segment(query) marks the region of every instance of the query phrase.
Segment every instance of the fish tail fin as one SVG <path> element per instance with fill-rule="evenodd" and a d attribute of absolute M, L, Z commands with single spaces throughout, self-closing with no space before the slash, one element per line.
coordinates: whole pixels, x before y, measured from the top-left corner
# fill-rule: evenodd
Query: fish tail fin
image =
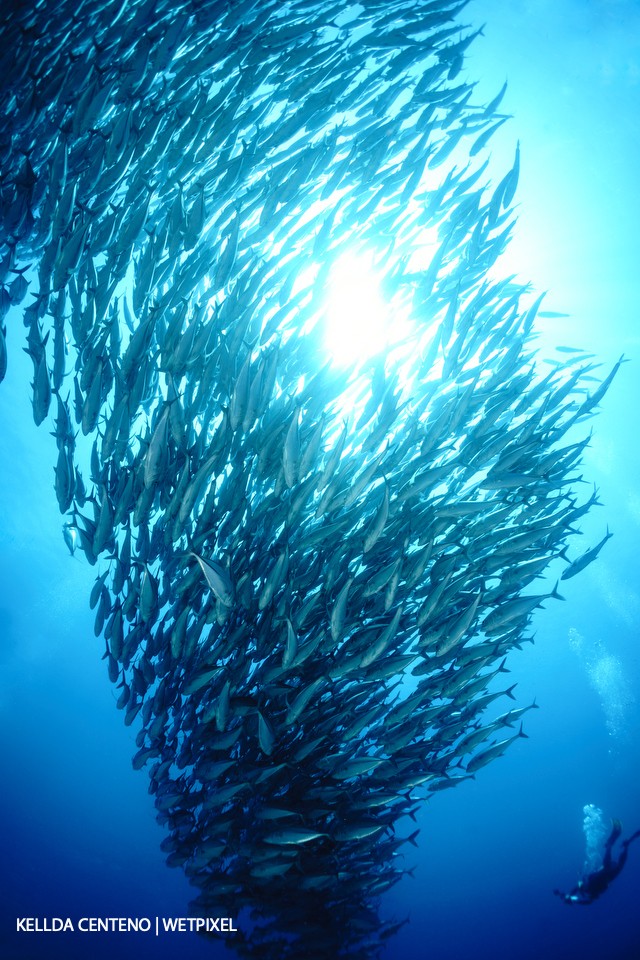
<path fill-rule="evenodd" d="M 78 207 L 85 213 L 92 217 L 96 216 L 96 210 L 91 208 L 86 202 L 82 202 L 76 198 L 75 202 Z"/>
<path fill-rule="evenodd" d="M 418 845 L 416 841 L 416 837 L 417 837 L 419 833 L 419 829 L 417 829 L 407 837 L 406 840 L 412 844 L 413 846 L 418 847 Z"/>
<path fill-rule="evenodd" d="M 407 815 L 415 822 L 417 822 L 415 814 L 417 813 L 420 808 L 420 805 L 414 807 L 414 808 L 407 811 Z M 410 800 L 415 800 L 415 798 L 410 798 Z"/>

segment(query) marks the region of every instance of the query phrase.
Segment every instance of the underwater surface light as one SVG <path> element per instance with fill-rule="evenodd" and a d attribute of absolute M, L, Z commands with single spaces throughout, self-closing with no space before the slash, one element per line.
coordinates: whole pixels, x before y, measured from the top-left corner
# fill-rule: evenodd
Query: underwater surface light
<path fill-rule="evenodd" d="M 330 271 L 328 282 L 328 293 L 325 308 L 326 329 L 325 342 L 335 362 L 340 365 L 352 365 L 381 351 L 389 343 L 392 318 L 392 310 L 385 301 L 380 290 L 378 276 L 371 257 L 364 254 L 346 253 L 336 260 Z"/>

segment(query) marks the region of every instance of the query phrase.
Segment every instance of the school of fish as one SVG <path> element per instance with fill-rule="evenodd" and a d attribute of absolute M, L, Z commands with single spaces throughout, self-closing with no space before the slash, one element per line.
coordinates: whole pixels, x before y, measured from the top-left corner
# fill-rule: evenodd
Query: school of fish
<path fill-rule="evenodd" d="M 33 372 L 33 417 L 51 429 L 56 440 L 55 490 L 68 547 L 100 567 L 90 601 L 123 718 L 138 729 L 134 768 L 147 768 L 169 865 L 182 867 L 198 892 L 192 909 L 204 915 L 251 913 L 251 925 L 228 942 L 242 955 L 266 957 L 373 957 L 398 926 L 378 919 L 378 898 L 407 871 L 404 854 L 417 835 L 410 822 L 423 798 L 473 775 L 523 735 L 521 706 L 494 716 L 494 705 L 515 688 L 501 679 L 508 652 L 528 639 L 532 614 L 558 587 L 535 586 L 553 560 L 566 559 L 565 580 L 592 562 L 610 535 L 572 562 L 567 555 L 571 534 L 598 497 L 575 493 L 588 436 L 578 430 L 595 412 L 623 359 L 600 381 L 591 358 L 571 348 L 545 369 L 532 346 L 540 300 L 498 268 L 511 231 L 520 157 L 496 185 L 487 172 L 487 143 L 507 118 L 500 110 L 504 87 L 490 104 L 477 104 L 464 72 L 465 52 L 477 33 L 459 21 L 464 4 L 447 0 L 232 0 L 44 0 L 1 7 L 0 380 L 6 373 L 9 318 L 22 315 Z M 408 336 L 348 366 L 333 363 L 322 338 L 332 263 L 353 250 L 373 256 L 388 310 L 411 318 Z"/>

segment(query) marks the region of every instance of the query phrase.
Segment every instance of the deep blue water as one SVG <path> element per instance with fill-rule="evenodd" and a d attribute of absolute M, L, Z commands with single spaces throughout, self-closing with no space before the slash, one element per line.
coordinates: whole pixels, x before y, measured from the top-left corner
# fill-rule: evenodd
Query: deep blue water
<path fill-rule="evenodd" d="M 630 960 L 640 957 L 640 843 L 631 848 L 627 867 L 600 901 L 585 909 L 567 907 L 551 894 L 554 887 L 573 887 L 584 858 L 582 807 L 591 802 L 624 822 L 624 836 L 640 826 L 640 660 L 638 650 L 640 611 L 640 448 L 637 425 L 640 402 L 640 292 L 638 258 L 640 118 L 640 4 L 626 0 L 534 0 L 504 4 L 475 0 L 466 19 L 486 23 L 485 34 L 471 48 L 467 68 L 487 100 L 508 79 L 504 108 L 515 116 L 495 137 L 496 167 L 506 169 L 519 138 L 522 151 L 519 222 L 503 267 L 549 292 L 546 308 L 571 313 L 570 319 L 539 321 L 541 350 L 568 343 L 595 351 L 609 368 L 623 352 L 629 357 L 604 402 L 584 464 L 585 479 L 598 485 L 604 505 L 585 518 L 574 555 L 602 538 L 607 523 L 614 535 L 595 564 L 562 587 L 567 600 L 536 613 L 536 642 L 508 659 L 520 706 L 536 699 L 541 708 L 525 715 L 527 736 L 472 781 L 434 796 L 420 814 L 419 849 L 409 848 L 405 862 L 416 869 L 382 900 L 382 915 L 411 919 L 388 945 L 387 958 L 439 958 Z M 78 937 L 13 933 L 17 916 L 180 916 L 194 892 L 181 873 L 166 867 L 145 774 L 131 769 L 135 729 L 123 727 L 87 602 L 96 571 L 66 552 L 52 483 L 55 446 L 45 429 L 33 426 L 29 397 L 30 361 L 22 352 L 20 316 L 8 317 L 9 373 L 0 390 L 0 721 L 3 779 L 0 801 L 3 869 L 0 956 L 15 960 L 102 958 L 222 957 L 225 949 L 185 934 L 157 938 L 139 934 Z"/>

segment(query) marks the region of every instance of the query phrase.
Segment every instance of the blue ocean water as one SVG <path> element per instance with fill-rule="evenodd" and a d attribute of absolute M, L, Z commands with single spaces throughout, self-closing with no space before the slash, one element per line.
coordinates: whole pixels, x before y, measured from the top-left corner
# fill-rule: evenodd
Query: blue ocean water
<path fill-rule="evenodd" d="M 494 162 L 507 170 L 519 139 L 522 153 L 518 224 L 502 269 L 549 291 L 545 307 L 571 316 L 538 321 L 540 351 L 551 355 L 557 345 L 578 345 L 599 355 L 607 371 L 623 352 L 628 358 L 604 402 L 584 464 L 585 481 L 597 484 L 603 504 L 584 518 L 572 556 L 598 541 L 608 525 L 615 536 L 584 574 L 561 585 L 566 602 L 549 604 L 535 616 L 535 642 L 509 658 L 508 684 L 517 682 L 518 705 L 540 704 L 526 715 L 524 738 L 471 781 L 435 795 L 419 814 L 418 848 L 402 848 L 411 873 L 382 900 L 381 915 L 410 920 L 387 945 L 387 958 L 435 957 L 439 960 L 565 958 L 629 960 L 640 957 L 640 925 L 636 907 L 640 881 L 640 843 L 631 848 L 627 867 L 601 899 L 586 909 L 564 906 L 551 891 L 573 887 L 585 857 L 582 808 L 591 802 L 624 822 L 623 836 L 640 827 L 640 666 L 637 642 L 639 616 L 640 458 L 636 419 L 640 404 L 639 306 L 637 225 L 640 219 L 637 161 L 640 150 L 640 6 L 631 0 L 499 2 L 476 0 L 466 10 L 466 21 L 487 25 L 469 52 L 466 70 L 487 100 L 509 79 L 504 107 L 514 118 L 495 136 Z M 145 958 L 227 956 L 223 944 L 205 943 L 193 935 L 104 934 L 16 934 L 16 917 L 184 917 L 193 891 L 180 871 L 167 868 L 145 773 L 131 769 L 136 727 L 124 728 L 87 602 L 96 571 L 66 551 L 53 486 L 54 441 L 33 425 L 29 397 L 30 361 L 21 351 L 23 330 L 18 316 L 8 317 L 9 375 L 0 388 L 0 721 L 4 777 L 0 800 L 3 831 L 3 889 L 0 930 L 0 955 L 15 960 L 98 957 Z"/>

